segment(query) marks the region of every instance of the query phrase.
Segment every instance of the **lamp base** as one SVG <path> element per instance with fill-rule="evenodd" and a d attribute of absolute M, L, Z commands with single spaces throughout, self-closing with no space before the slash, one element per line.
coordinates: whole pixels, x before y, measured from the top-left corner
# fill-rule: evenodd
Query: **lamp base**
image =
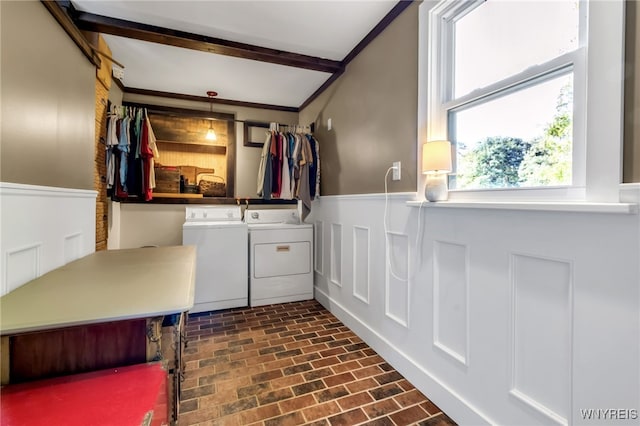
<path fill-rule="evenodd" d="M 428 174 L 426 178 L 425 191 L 425 198 L 431 202 L 444 201 L 448 200 L 448 195 L 447 174 L 443 173 L 439 173 L 437 174 Z"/>

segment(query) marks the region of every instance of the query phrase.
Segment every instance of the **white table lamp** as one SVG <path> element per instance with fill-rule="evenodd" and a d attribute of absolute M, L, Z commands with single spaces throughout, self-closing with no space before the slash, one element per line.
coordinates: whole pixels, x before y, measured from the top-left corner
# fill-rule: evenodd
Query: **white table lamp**
<path fill-rule="evenodd" d="M 423 144 L 422 163 L 422 173 L 426 174 L 425 193 L 425 198 L 429 201 L 446 201 L 448 198 L 448 192 L 447 175 L 452 170 L 451 147 L 450 141 L 441 140 L 439 141 L 433 141 Z"/>

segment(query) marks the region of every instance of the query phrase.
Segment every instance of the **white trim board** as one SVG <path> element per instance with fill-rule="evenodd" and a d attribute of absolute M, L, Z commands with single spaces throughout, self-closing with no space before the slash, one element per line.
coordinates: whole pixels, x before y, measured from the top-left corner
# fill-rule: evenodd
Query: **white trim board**
<path fill-rule="evenodd" d="M 10 292 L 28 281 L 78 258 L 85 256 L 95 251 L 96 191 L 0 182 L 0 204 L 2 208 L 0 216 L 0 255 L 1 259 L 0 272 L 0 295 Z M 37 247 L 37 252 L 30 256 L 17 256 L 24 248 Z"/>
<path fill-rule="evenodd" d="M 97 196 L 97 191 L 93 190 L 54 187 L 4 182 L 0 182 L 0 195 L 6 196 L 10 195 L 17 196 L 45 196 L 69 198 L 70 197 L 91 198 L 95 199 Z"/>

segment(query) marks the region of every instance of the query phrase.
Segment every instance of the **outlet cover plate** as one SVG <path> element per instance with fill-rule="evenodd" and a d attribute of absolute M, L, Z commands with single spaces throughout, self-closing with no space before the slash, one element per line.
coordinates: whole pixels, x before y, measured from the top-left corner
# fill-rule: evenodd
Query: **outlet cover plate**
<path fill-rule="evenodd" d="M 396 181 L 401 179 L 401 162 L 399 161 L 397 161 L 393 163 L 394 170 L 393 168 L 392 173 L 392 180 Z"/>

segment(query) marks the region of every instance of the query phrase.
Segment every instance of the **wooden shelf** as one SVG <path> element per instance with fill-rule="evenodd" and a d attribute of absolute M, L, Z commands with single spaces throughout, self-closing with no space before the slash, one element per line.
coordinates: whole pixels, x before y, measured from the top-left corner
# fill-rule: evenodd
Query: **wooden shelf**
<path fill-rule="evenodd" d="M 155 193 L 154 191 L 153 196 L 155 198 L 174 198 L 195 199 L 201 199 L 203 198 L 203 194 L 184 193 Z"/>
<path fill-rule="evenodd" d="M 189 152 L 196 153 L 214 154 L 225 155 L 227 150 L 226 146 L 220 145 L 212 145 L 204 144 L 196 142 L 180 142 L 174 141 L 156 140 L 156 143 L 160 145 L 164 145 L 165 148 L 169 148 L 170 145 L 177 145 L 183 147 L 189 147 Z"/>
<path fill-rule="evenodd" d="M 152 201 L 145 201 L 141 199 L 132 197 L 117 201 L 122 203 L 155 204 L 203 204 L 226 205 L 231 205 L 238 204 L 238 199 L 225 197 L 208 197 L 190 198 L 194 195 L 203 195 L 201 194 L 170 194 L 170 198 L 154 193 Z M 283 200 L 279 199 L 265 200 L 258 198 L 239 198 L 239 205 L 246 205 L 247 200 L 250 205 L 293 205 L 297 204 L 297 200 Z"/>

